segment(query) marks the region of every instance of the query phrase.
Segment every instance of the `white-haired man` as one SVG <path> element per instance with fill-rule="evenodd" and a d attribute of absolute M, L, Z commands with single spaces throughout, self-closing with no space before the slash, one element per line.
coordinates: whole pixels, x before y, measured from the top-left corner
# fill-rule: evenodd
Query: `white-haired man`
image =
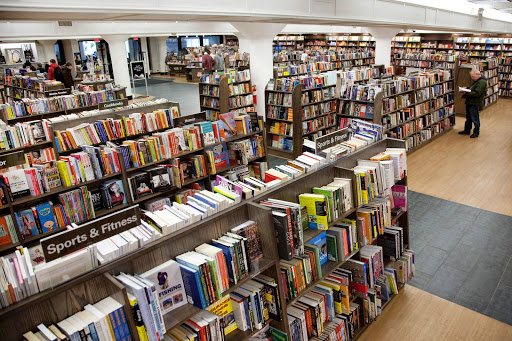
<path fill-rule="evenodd" d="M 464 93 L 466 100 L 466 118 L 464 130 L 459 132 L 459 134 L 469 135 L 469 133 L 471 138 L 475 138 L 479 136 L 480 131 L 480 127 L 479 110 L 483 100 L 487 86 L 487 81 L 483 75 L 481 75 L 480 70 L 474 69 L 470 71 L 470 76 L 473 82 L 469 88 L 470 92 L 466 92 Z M 471 128 L 474 123 L 473 135 L 471 134 Z"/>

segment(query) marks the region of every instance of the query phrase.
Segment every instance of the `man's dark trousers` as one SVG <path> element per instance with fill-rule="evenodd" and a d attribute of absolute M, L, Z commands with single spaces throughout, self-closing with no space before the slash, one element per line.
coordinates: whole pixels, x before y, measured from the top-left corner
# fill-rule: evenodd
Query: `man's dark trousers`
<path fill-rule="evenodd" d="M 479 135 L 480 128 L 479 111 L 479 107 L 476 105 L 472 105 L 466 104 L 466 118 L 464 131 L 470 133 L 472 128 L 472 124 L 474 124 L 475 125 L 473 133 L 477 135 Z"/>

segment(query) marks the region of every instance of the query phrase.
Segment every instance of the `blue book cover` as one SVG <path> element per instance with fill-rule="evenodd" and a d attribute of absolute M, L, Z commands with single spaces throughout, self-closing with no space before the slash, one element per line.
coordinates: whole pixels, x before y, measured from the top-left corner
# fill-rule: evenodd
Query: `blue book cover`
<path fill-rule="evenodd" d="M 36 226 L 35 218 L 31 209 L 27 209 L 15 213 L 15 217 L 17 222 L 18 227 L 23 237 L 26 238 L 32 236 L 38 235 L 37 224 Z"/>
<path fill-rule="evenodd" d="M 194 198 L 209 205 L 210 206 L 215 209 L 217 208 L 217 203 L 209 199 L 209 198 L 198 193 L 197 192 L 194 196 Z M 212 187 L 213 189 L 213 186 Z"/>
<path fill-rule="evenodd" d="M 218 144 L 208 149 L 212 151 L 213 151 L 213 155 L 216 169 L 221 169 L 219 168 L 225 167 L 229 165 L 229 160 L 227 144 L 224 142 L 225 143 Z"/>
<path fill-rule="evenodd" d="M 38 205 L 35 207 L 37 212 L 38 217 L 41 225 L 42 231 L 44 233 L 58 229 L 55 217 L 53 211 L 53 205 L 48 201 Z"/>
<path fill-rule="evenodd" d="M 208 306 L 204 297 L 203 290 L 201 283 L 199 271 L 186 266 L 182 264 L 179 264 L 186 293 L 188 303 L 192 304 L 197 307 L 203 309 L 204 309 Z"/>
<path fill-rule="evenodd" d="M 232 263 L 233 265 L 233 260 L 231 254 L 230 248 L 224 245 L 212 241 L 212 245 L 213 245 L 221 249 L 225 257 L 225 258 L 227 265 L 228 274 L 230 282 L 235 283 L 235 281 Z"/>
<path fill-rule="evenodd" d="M 320 251 L 320 264 L 323 265 L 328 259 L 327 253 L 326 232 L 324 231 L 317 236 L 309 241 L 308 243 L 311 244 L 318 246 Z"/>

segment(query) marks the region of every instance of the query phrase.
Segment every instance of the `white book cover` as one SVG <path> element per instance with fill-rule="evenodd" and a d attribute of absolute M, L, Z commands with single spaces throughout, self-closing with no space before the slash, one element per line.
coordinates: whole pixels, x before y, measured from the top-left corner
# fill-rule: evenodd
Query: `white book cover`
<path fill-rule="evenodd" d="M 186 296 L 180 270 L 178 263 L 173 260 L 170 260 L 140 275 L 155 284 L 158 298 L 163 315 L 187 303 Z"/>

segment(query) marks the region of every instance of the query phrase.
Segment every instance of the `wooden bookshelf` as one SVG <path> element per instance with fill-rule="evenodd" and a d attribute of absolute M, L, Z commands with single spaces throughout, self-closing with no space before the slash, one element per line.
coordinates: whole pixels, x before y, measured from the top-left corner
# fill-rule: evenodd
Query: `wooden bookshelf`
<path fill-rule="evenodd" d="M 53 324 L 83 309 L 86 304 L 94 303 L 110 295 L 124 305 L 133 340 L 139 340 L 127 299 L 126 289 L 112 277 L 120 272 L 133 273 L 142 273 L 180 254 L 191 250 L 203 243 L 208 243 L 238 225 L 250 219 L 258 223 L 260 240 L 263 246 L 263 258 L 252 264 L 252 269 L 247 278 L 223 292 L 223 296 L 259 274 L 264 274 L 275 279 L 278 284 L 280 302 L 279 309 L 281 321 L 269 320 L 271 326 L 290 334 L 287 317 L 283 283 L 280 276 L 279 261 L 271 209 L 257 204 L 263 199 L 272 198 L 296 202 L 298 194 L 311 192 L 312 187 L 326 185 L 336 176 L 346 176 L 351 168 L 357 164 L 357 159 L 367 159 L 390 147 L 405 148 L 405 142 L 393 139 L 384 139 L 361 149 L 315 171 L 307 173 L 273 188 L 251 199 L 235 205 L 225 210 L 163 237 L 136 250 L 57 286 L 29 297 L 0 311 L 0 334 L 3 340 L 9 341 L 22 339 L 22 334 L 30 330 L 34 331 L 38 323 Z M 167 331 L 183 322 L 199 310 L 195 307 L 188 304 L 164 316 Z M 258 331 L 244 332 L 238 330 L 225 337 L 229 340 L 246 340 Z M 396 218 L 405 231 L 409 231 L 406 212 Z M 339 264 L 325 264 L 323 275 L 333 271 Z M 404 244 L 408 244 L 409 233 L 405 232 L 404 237 Z M 345 214 L 350 217 L 355 211 L 351 210 Z M 350 255 L 358 260 L 357 251 Z M 399 184 L 408 184 L 405 177 Z"/>
<path fill-rule="evenodd" d="M 333 92 L 336 85 L 330 85 L 308 89 L 304 89 L 302 84 L 298 84 L 289 92 L 269 90 L 265 91 L 266 120 L 267 138 L 267 147 L 270 155 L 289 159 L 293 159 L 302 153 L 303 139 L 314 140 L 318 134 L 324 134 L 336 128 L 336 109 L 327 111 L 322 109 L 320 114 L 315 114 L 315 116 L 307 117 L 303 116 L 303 112 L 307 107 L 324 103 L 336 103 L 336 95 L 330 98 L 304 104 L 302 104 L 302 95 L 307 96 L 307 92 L 331 88 Z M 269 103 L 269 94 L 274 94 L 291 95 L 291 105 L 287 105 L 273 104 Z M 273 132 L 270 128 L 275 122 L 286 124 L 291 124 L 293 134 L 287 135 Z M 269 111 L 274 108 L 286 111 L 289 117 L 289 113 L 291 109 L 292 120 L 281 118 L 276 118 L 270 117 Z M 274 136 L 281 138 L 285 138 L 290 141 L 292 147 L 289 151 L 278 146 L 274 146 L 272 143 Z M 317 119 L 324 120 L 322 126 L 304 131 L 304 124 Z M 330 117 L 332 121 L 332 124 L 325 123 Z"/>

